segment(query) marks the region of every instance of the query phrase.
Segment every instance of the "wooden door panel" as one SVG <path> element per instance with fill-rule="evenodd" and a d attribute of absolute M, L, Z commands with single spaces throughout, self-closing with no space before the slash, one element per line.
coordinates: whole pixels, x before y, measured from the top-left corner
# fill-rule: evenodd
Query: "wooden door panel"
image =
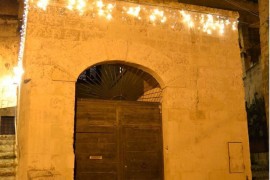
<path fill-rule="evenodd" d="M 98 101 L 94 101 L 80 100 L 81 101 L 77 101 L 76 121 L 76 129 L 77 127 L 86 126 L 96 126 L 100 125 L 105 126 L 109 126 L 116 125 L 116 110 L 115 103 L 111 102 L 103 103 Z"/>
<path fill-rule="evenodd" d="M 77 125 L 76 129 L 77 133 L 98 133 L 96 132 L 105 133 L 114 133 L 116 128 L 116 126 L 98 126 L 86 125 L 84 126 L 77 123 Z"/>
<path fill-rule="evenodd" d="M 80 153 L 88 153 L 90 157 L 90 155 L 98 154 L 103 155 L 105 151 L 106 152 L 116 152 L 117 150 L 117 144 L 115 143 L 77 143 L 76 150 L 75 148 L 75 153 L 79 154 Z"/>
<path fill-rule="evenodd" d="M 81 124 L 82 125 L 116 125 L 116 115 L 115 108 L 107 109 L 93 108 L 95 109 L 87 109 L 87 111 L 85 112 L 78 112 L 76 113 L 77 123 Z"/>
<path fill-rule="evenodd" d="M 163 179 L 159 171 L 127 171 L 126 176 L 126 180 L 161 180 Z"/>
<path fill-rule="evenodd" d="M 156 152 L 160 147 L 160 134 L 161 132 L 159 128 L 155 127 L 156 128 L 150 127 L 146 128 L 130 128 L 126 129 L 125 134 L 125 150 L 128 151 L 149 151 Z"/>
<path fill-rule="evenodd" d="M 76 180 L 85 178 L 88 179 L 94 178 L 99 179 L 105 179 L 111 176 L 113 180 L 113 178 L 117 179 L 117 175 L 119 170 L 119 162 L 118 141 L 117 130 L 114 126 L 114 130 L 110 129 L 109 128 L 110 132 L 106 131 L 109 129 L 101 127 L 102 128 L 98 128 L 99 132 L 76 133 L 75 139 L 76 143 L 75 151 L 76 165 Z"/>
<path fill-rule="evenodd" d="M 161 124 L 160 111 L 159 106 L 140 106 L 137 105 L 133 106 L 122 106 L 119 110 L 119 121 L 120 121 L 122 125 L 145 125 L 158 126 Z"/>
<path fill-rule="evenodd" d="M 76 121 L 75 147 L 76 169 L 76 180 L 163 180 L 163 165 L 162 142 L 162 133 L 159 103 L 126 102 L 116 101 L 103 101 L 81 100 L 77 102 Z"/>
<path fill-rule="evenodd" d="M 159 147 L 158 144 L 154 143 L 150 142 L 152 141 L 144 142 L 137 142 L 134 141 L 130 142 L 126 142 L 126 147 L 125 147 L 126 149 L 124 150 L 129 151 L 138 151 L 143 152 L 141 151 L 148 152 L 152 152 L 150 151 L 154 152 L 157 151 L 154 149 L 157 149 Z"/>
<path fill-rule="evenodd" d="M 77 173 L 76 176 L 76 180 L 116 180 L 118 179 L 118 175 L 115 173 Z"/>
<path fill-rule="evenodd" d="M 76 168 L 78 172 L 87 173 L 117 173 L 118 164 L 116 163 L 107 162 L 109 163 L 100 162 L 96 162 L 99 160 L 93 160 L 87 159 L 89 160 L 86 160 L 82 163 L 78 163 L 76 166 Z"/>
<path fill-rule="evenodd" d="M 114 142 L 117 138 L 116 131 L 114 127 L 114 133 L 108 132 L 107 133 L 106 129 L 104 133 L 94 132 L 96 133 L 77 133 L 76 136 L 76 141 L 82 143 L 87 143 L 91 142 L 92 143 L 103 143 Z M 103 130 L 104 132 L 104 129 Z"/>
<path fill-rule="evenodd" d="M 129 168 L 127 169 L 131 169 L 135 171 L 141 171 L 139 170 L 146 171 L 150 171 L 154 169 L 155 170 L 159 169 L 160 157 L 160 153 L 158 152 L 143 152 L 145 153 L 139 152 L 126 152 L 126 163 L 125 165 Z"/>
<path fill-rule="evenodd" d="M 123 137 L 124 169 L 124 179 L 132 179 L 136 180 L 147 179 L 163 179 L 163 169 L 162 148 L 161 127 L 142 127 L 138 128 L 134 127 L 127 127 L 129 126 L 123 128 Z"/>

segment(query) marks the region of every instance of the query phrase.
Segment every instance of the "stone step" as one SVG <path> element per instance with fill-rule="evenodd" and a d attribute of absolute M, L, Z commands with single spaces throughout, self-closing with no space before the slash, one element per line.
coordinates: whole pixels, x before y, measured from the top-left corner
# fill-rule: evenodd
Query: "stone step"
<path fill-rule="evenodd" d="M 14 167 L 1 167 L 0 170 L 0 177 L 11 176 L 15 176 L 16 168 Z"/>
<path fill-rule="evenodd" d="M 269 177 L 265 176 L 261 177 L 252 177 L 252 180 L 269 180 Z"/>
<path fill-rule="evenodd" d="M 10 167 L 15 167 L 17 164 L 17 160 L 15 159 L 1 159 L 0 162 L 0 170 L 1 168 Z"/>
<path fill-rule="evenodd" d="M 251 153 L 250 155 L 251 161 L 253 164 L 251 165 L 263 165 L 267 166 L 269 163 L 269 153 L 267 152 L 261 152 L 259 153 Z"/>
<path fill-rule="evenodd" d="M 0 180 L 15 180 L 16 178 L 16 171 L 17 161 L 15 151 L 15 136 L 13 135 L 0 135 Z"/>
<path fill-rule="evenodd" d="M 252 171 L 268 171 L 269 170 L 269 166 L 267 165 L 252 165 L 251 167 Z"/>
<path fill-rule="evenodd" d="M 14 150 L 13 152 L 0 152 L 0 161 L 3 159 L 15 159 L 16 157 Z"/>
<path fill-rule="evenodd" d="M 15 145 L 10 145 L 12 144 L 8 145 L 0 145 L 0 152 L 15 152 Z"/>
<path fill-rule="evenodd" d="M 261 176 L 268 175 L 269 177 L 269 171 L 265 170 L 266 171 L 252 171 L 252 174 L 255 176 L 260 176 L 263 175 Z"/>
<path fill-rule="evenodd" d="M 268 169 L 266 170 L 252 170 L 252 174 L 253 180 L 269 180 L 269 173 Z"/>
<path fill-rule="evenodd" d="M 15 144 L 15 140 L 0 140 L 0 145 L 14 145 Z"/>
<path fill-rule="evenodd" d="M 0 141 L 3 140 L 15 140 L 15 135 L 0 135 Z"/>

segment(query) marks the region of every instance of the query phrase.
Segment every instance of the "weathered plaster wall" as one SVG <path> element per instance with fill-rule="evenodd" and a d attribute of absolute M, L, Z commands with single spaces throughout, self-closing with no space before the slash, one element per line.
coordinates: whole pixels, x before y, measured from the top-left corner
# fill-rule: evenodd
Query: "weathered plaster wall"
<path fill-rule="evenodd" d="M 19 125 L 19 164 L 17 178 L 21 180 L 28 179 L 59 179 L 69 180 L 73 179 L 74 158 L 73 147 L 75 81 L 82 71 L 95 63 L 116 60 L 135 64 L 155 77 L 164 89 L 162 106 L 163 120 L 164 156 L 165 180 L 242 180 L 251 179 L 247 125 L 244 104 L 244 95 L 239 47 L 237 31 L 227 30 L 225 35 L 221 36 L 217 34 L 209 35 L 205 33 L 191 30 L 184 26 L 174 30 L 162 25 L 154 26 L 148 23 L 140 23 L 132 19 L 124 22 L 116 18 L 109 22 L 102 18 L 93 18 L 82 16 L 54 7 L 49 7 L 46 12 L 32 8 L 29 13 L 24 66 L 25 71 L 24 78 L 28 83 L 22 83 Z M 242 142 L 243 152 L 232 154 L 240 164 L 244 161 L 244 171 L 240 173 L 229 173 L 228 142 Z M 229 12 L 216 10 L 208 10 L 217 13 L 234 14 Z M 189 6 L 195 10 L 207 10 L 207 8 Z"/>
<path fill-rule="evenodd" d="M 5 18 L 0 17 L 0 108 L 11 107 L 16 106 L 16 85 L 13 84 L 13 68 L 17 63 L 17 59 L 19 43 L 18 24 L 18 20 Z"/>
<path fill-rule="evenodd" d="M 253 68 L 248 69 L 246 73 L 245 72 L 245 77 L 243 78 L 244 82 L 245 90 L 245 101 L 246 101 L 248 105 L 252 104 L 252 101 L 253 103 L 255 93 L 256 93 L 261 97 L 263 93 L 262 90 L 262 75 L 261 68 L 260 64 L 257 64 L 252 67 Z"/>
<path fill-rule="evenodd" d="M 255 34 L 253 29 L 248 27 L 248 25 L 241 25 L 239 28 L 239 43 L 240 41 L 242 63 L 243 75 L 245 94 L 245 102 L 246 100 L 248 106 L 253 103 L 255 93 L 257 93 L 257 96 L 262 97 L 263 97 L 262 76 L 262 69 L 261 65 L 260 54 L 257 54 L 256 58 L 255 56 L 252 57 L 250 52 L 253 51 L 260 50 L 260 45 L 258 48 L 258 43 L 260 43 L 259 34 Z"/>
<path fill-rule="evenodd" d="M 266 110 L 266 114 L 268 123 L 267 123 L 269 126 L 269 1 L 267 0 L 259 0 L 259 5 L 260 23 L 260 27 L 261 55 L 262 78 L 263 90 L 265 102 Z"/>

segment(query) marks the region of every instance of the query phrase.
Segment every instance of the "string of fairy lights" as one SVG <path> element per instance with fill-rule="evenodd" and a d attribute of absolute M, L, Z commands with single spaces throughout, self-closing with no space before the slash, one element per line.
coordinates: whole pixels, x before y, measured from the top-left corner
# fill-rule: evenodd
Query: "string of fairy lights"
<path fill-rule="evenodd" d="M 176 28 L 177 24 L 181 23 L 187 25 L 187 27 L 191 29 L 195 29 L 201 31 L 210 35 L 216 32 L 221 35 L 225 34 L 225 29 L 230 28 L 236 31 L 238 22 L 237 20 L 222 16 L 218 15 L 209 14 L 201 13 L 185 10 L 179 10 L 166 7 L 129 3 L 124 5 L 117 2 L 98 0 L 67 0 L 65 8 L 71 11 L 76 12 L 80 15 L 91 12 L 98 16 L 103 17 L 109 21 L 112 21 L 114 18 L 113 14 L 114 14 L 115 9 L 119 9 L 119 5 L 122 12 L 123 19 L 129 17 L 133 17 L 138 20 L 147 21 L 153 25 L 160 24 L 169 24 L 172 29 Z M 45 11 L 51 2 L 53 0 L 31 0 L 31 2 L 41 9 Z"/>
<path fill-rule="evenodd" d="M 20 40 L 18 56 L 18 62 L 17 66 L 14 67 L 13 70 L 14 75 L 13 80 L 14 84 L 20 85 L 21 79 L 22 76 L 24 72 L 23 67 L 23 63 L 24 49 L 26 36 L 27 20 L 29 7 L 28 0 L 24 0 L 24 9 L 23 13 L 22 24 L 20 32 Z"/>

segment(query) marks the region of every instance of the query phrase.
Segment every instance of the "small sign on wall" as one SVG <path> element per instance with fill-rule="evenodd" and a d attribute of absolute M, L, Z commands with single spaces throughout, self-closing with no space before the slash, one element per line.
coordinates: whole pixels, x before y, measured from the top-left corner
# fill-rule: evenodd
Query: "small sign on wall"
<path fill-rule="evenodd" d="M 228 142 L 228 146 L 229 160 L 229 169 L 230 173 L 244 173 L 245 169 L 244 163 L 243 152 L 243 147 L 242 142 Z"/>
<path fill-rule="evenodd" d="M 102 156 L 89 156 L 89 159 L 94 160 L 102 160 Z"/>

